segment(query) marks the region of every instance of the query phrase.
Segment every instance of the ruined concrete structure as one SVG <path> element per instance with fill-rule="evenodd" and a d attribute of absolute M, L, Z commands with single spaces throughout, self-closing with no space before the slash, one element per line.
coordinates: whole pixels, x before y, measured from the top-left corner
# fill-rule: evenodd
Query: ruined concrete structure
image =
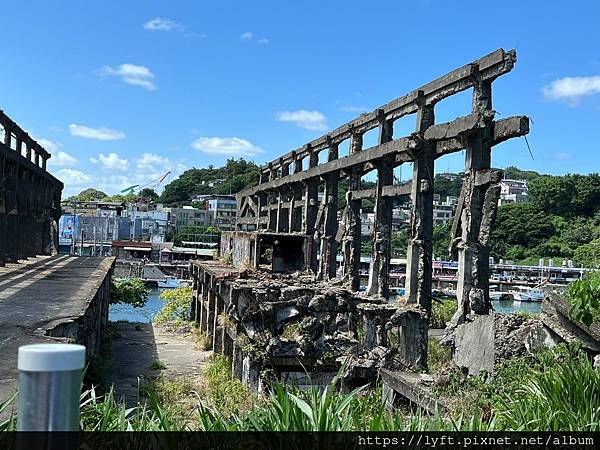
<path fill-rule="evenodd" d="M 488 241 L 497 206 L 502 172 L 491 168 L 491 150 L 494 145 L 529 132 L 528 117 L 516 116 L 495 121 L 492 106 L 492 81 L 512 70 L 517 53 L 499 49 L 384 105 L 263 166 L 259 185 L 238 193 L 237 231 L 222 234 L 221 253 L 227 264 L 193 262 L 192 267 L 194 282 L 194 317 L 213 338 L 214 349 L 234 356 L 234 371 L 259 359 L 282 376 L 284 363 L 278 364 L 280 352 L 293 359 L 312 356 L 321 361 L 326 355 L 345 356 L 353 360 L 347 371 L 354 372 L 353 379 L 360 379 L 377 367 L 388 367 L 388 357 L 395 352 L 402 364 L 414 367 L 426 367 L 427 323 L 431 310 L 433 206 L 433 183 L 435 159 L 465 149 L 465 176 L 452 230 L 451 248 L 457 251 L 460 269 L 457 293 L 459 308 L 453 324 L 461 323 L 470 314 L 485 314 L 490 312 Z M 392 212 L 395 197 L 410 194 L 412 206 L 409 242 L 407 252 L 406 305 L 388 305 Z M 374 199 L 375 222 L 369 278 L 366 293 L 360 293 L 361 204 L 367 198 Z M 471 113 L 445 123 L 435 124 L 435 105 L 449 96 L 473 88 Z M 416 114 L 415 132 L 405 137 L 394 137 L 394 121 L 411 114 Z M 412 162 L 412 182 L 394 185 L 394 168 Z M 345 207 L 340 212 L 337 189 L 342 179 L 349 181 Z M 378 129 L 378 145 L 363 149 L 363 136 L 371 129 Z M 378 178 L 374 189 L 362 189 L 361 177 L 374 170 Z M 241 334 L 253 351 L 260 347 L 261 358 L 252 357 L 252 352 L 243 352 L 244 345 L 233 345 Z M 335 350 L 322 344 L 334 336 L 349 346 Z M 298 336 L 290 340 L 282 328 L 298 321 Z M 335 261 L 339 251 L 343 254 L 342 277 L 338 277 Z M 339 146 L 349 140 L 349 155 L 340 157 Z M 314 309 L 324 295 L 328 309 Z M 278 272 L 296 272 L 297 276 L 273 275 Z M 220 325 L 217 316 L 224 317 L 229 326 Z M 313 274 L 303 279 L 299 273 Z"/>
<path fill-rule="evenodd" d="M 60 216 L 60 201 L 63 184 L 46 170 L 47 162 L 51 155 L 0 110 L 0 267 L 6 262 L 12 262 L 29 257 L 56 254 L 58 247 L 58 220 Z"/>
<path fill-rule="evenodd" d="M 358 295 L 341 284 L 329 283 L 317 280 L 312 275 L 299 273 L 275 275 L 251 271 L 220 261 L 196 261 L 190 265 L 193 281 L 192 318 L 208 336 L 211 350 L 232 357 L 232 375 L 259 390 L 275 378 L 298 385 L 309 385 L 308 372 L 312 382 L 327 384 L 344 365 L 345 369 L 343 380 L 347 389 L 375 381 L 379 367 L 394 365 L 404 368 L 413 367 L 419 362 L 427 341 L 427 320 L 422 310 L 415 306 L 384 305 L 377 299 Z M 397 339 L 400 344 L 392 349 L 388 345 L 390 339 Z"/>
<path fill-rule="evenodd" d="M 393 199 L 399 195 L 411 194 L 412 207 L 406 288 L 410 301 L 429 310 L 431 301 L 433 180 L 435 159 L 465 149 L 465 180 L 453 228 L 453 247 L 457 249 L 460 266 L 458 296 L 465 316 L 471 310 L 478 313 L 489 312 L 488 274 L 489 270 L 487 243 L 499 192 L 500 171 L 491 169 L 491 147 L 508 139 L 527 134 L 529 129 L 528 117 L 516 116 L 495 121 L 492 106 L 492 81 L 513 69 L 517 52 L 499 49 L 380 107 L 273 161 L 262 168 L 260 185 L 238 193 L 238 225 L 239 229 L 303 235 L 307 238 L 305 256 L 306 266 L 324 280 L 336 277 L 335 260 L 340 246 L 344 256 L 344 273 L 353 289 L 358 289 L 361 240 L 360 225 L 361 201 L 366 198 L 375 198 L 375 230 L 373 234 L 373 249 L 368 288 L 369 295 L 388 296 L 392 206 Z M 447 123 L 435 124 L 435 105 L 446 98 L 469 88 L 473 89 L 472 112 Z M 416 130 L 410 136 L 393 139 L 394 121 L 409 114 L 416 114 Z M 412 183 L 394 185 L 393 168 L 409 162 L 413 163 Z M 347 205 L 338 221 L 338 184 L 341 178 L 349 178 Z M 363 150 L 363 135 L 374 127 L 379 129 L 379 145 Z M 372 170 L 377 171 L 377 186 L 373 189 L 361 190 L 361 176 Z M 349 155 L 339 159 L 338 148 L 344 140 L 350 140 Z M 320 185 L 324 185 L 322 201 L 318 201 Z M 324 151 L 328 154 L 324 163 L 319 154 Z"/>

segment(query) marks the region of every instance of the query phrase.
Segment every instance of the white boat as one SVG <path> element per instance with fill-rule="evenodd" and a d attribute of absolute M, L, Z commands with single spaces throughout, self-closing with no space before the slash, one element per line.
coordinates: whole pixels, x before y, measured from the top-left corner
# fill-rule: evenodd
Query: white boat
<path fill-rule="evenodd" d="M 491 300 L 498 301 L 513 301 L 514 297 L 512 293 L 496 291 L 490 291 L 489 295 Z"/>
<path fill-rule="evenodd" d="M 515 289 L 508 292 L 513 295 L 514 300 L 524 302 L 542 302 L 544 298 L 544 292 L 540 289 L 536 288 L 532 288 L 525 286 L 517 286 Z"/>
<path fill-rule="evenodd" d="M 177 278 L 169 276 L 166 276 L 164 280 L 159 280 L 158 283 L 158 287 L 161 288 L 177 288 L 181 286 L 180 282 Z"/>

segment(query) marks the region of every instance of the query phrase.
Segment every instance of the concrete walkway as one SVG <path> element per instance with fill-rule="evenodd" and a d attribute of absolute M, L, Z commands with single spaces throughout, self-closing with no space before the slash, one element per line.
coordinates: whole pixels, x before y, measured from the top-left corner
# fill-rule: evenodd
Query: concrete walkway
<path fill-rule="evenodd" d="M 77 323 L 86 313 L 96 295 L 114 263 L 114 258 L 72 257 L 64 255 L 52 257 L 41 256 L 0 267 L 0 401 L 5 400 L 15 393 L 17 381 L 17 355 L 18 347 L 26 344 L 46 342 L 58 342 L 52 336 L 61 336 L 58 327 L 70 323 Z"/>
<path fill-rule="evenodd" d="M 160 376 L 168 378 L 195 377 L 199 376 L 206 365 L 212 351 L 203 351 L 197 350 L 195 341 L 192 335 L 170 331 L 159 325 L 148 323 L 127 323 L 117 322 L 112 324 L 115 336 L 112 340 L 111 351 L 111 374 L 110 378 L 115 388 L 115 396 L 119 399 L 123 397 L 128 405 L 134 405 L 140 400 L 139 387 Z M 158 362 L 166 367 L 162 369 L 157 368 Z"/>

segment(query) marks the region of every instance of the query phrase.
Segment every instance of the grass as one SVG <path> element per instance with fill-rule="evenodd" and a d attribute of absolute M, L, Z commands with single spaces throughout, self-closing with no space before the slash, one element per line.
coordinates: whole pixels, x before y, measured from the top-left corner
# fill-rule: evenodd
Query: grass
<path fill-rule="evenodd" d="M 232 369 L 230 359 L 222 355 L 215 354 L 210 357 L 208 365 L 203 374 L 206 381 L 206 395 L 212 407 L 227 414 L 234 413 L 238 413 L 249 409 L 252 403 L 252 396 L 247 385 L 236 379 L 232 379 Z"/>
<path fill-rule="evenodd" d="M 148 402 L 129 409 L 115 398 L 112 389 L 100 397 L 93 388 L 83 392 L 81 399 L 81 426 L 83 430 L 112 431 L 163 431 L 186 430 L 209 431 L 514 431 L 600 431 L 600 371 L 594 368 L 585 353 L 573 346 L 562 345 L 528 358 L 516 358 L 503 365 L 496 374 L 467 379 L 453 378 L 445 387 L 445 394 L 460 396 L 471 402 L 470 410 L 457 408 L 451 415 L 443 416 L 438 412 L 432 415 L 415 412 L 411 414 L 395 409 L 390 412 L 384 408 L 379 390 L 368 393 L 362 386 L 349 393 L 340 393 L 337 388 L 338 377 L 324 389 L 314 386 L 304 390 L 276 383 L 265 399 L 252 396 L 239 381 L 231 380 L 229 361 L 220 355 L 212 359 L 205 373 L 205 387 L 184 379 L 157 381 L 148 392 Z M 0 424 L 0 431 L 14 429 L 14 417 Z M 14 398 L 0 404 L 0 411 L 8 409 Z"/>
<path fill-rule="evenodd" d="M 165 370 L 167 367 L 162 361 L 158 360 L 155 361 L 154 360 L 150 366 L 150 369 L 155 370 Z"/>
<path fill-rule="evenodd" d="M 447 347 L 441 345 L 439 341 L 433 337 L 429 337 L 428 342 L 428 354 L 427 352 L 428 367 L 429 371 L 433 373 L 441 371 L 442 369 L 449 368 L 451 365 L 452 356 L 451 358 L 451 350 Z"/>
<path fill-rule="evenodd" d="M 457 301 L 452 299 L 448 299 L 442 300 L 434 299 L 432 303 L 432 310 L 430 320 L 430 328 L 446 328 L 446 323 L 450 321 L 457 309 Z"/>
<path fill-rule="evenodd" d="M 289 323 L 284 326 L 283 329 L 281 336 L 283 338 L 291 340 L 294 340 L 301 335 L 302 328 L 300 323 L 298 322 L 294 322 L 296 323 Z"/>

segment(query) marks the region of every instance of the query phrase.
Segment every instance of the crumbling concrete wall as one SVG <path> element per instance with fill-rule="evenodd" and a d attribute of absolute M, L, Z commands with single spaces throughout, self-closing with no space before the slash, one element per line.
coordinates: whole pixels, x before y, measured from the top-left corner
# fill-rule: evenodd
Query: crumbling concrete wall
<path fill-rule="evenodd" d="M 216 261 L 204 262 L 194 261 L 190 267 L 194 281 L 193 290 L 192 316 L 211 340 L 213 351 L 232 357 L 232 375 L 247 382 L 256 390 L 262 389 L 274 379 L 295 379 L 306 370 L 317 379 L 325 380 L 345 366 L 344 383 L 347 388 L 377 380 L 377 369 L 392 363 L 395 358 L 403 363 L 403 367 L 424 367 L 422 344 L 426 345 L 427 323 L 426 314 L 417 305 L 399 309 L 369 297 L 355 293 L 342 285 L 334 285 L 318 281 L 311 275 L 297 273 L 292 275 L 275 275 L 263 273 L 250 273 Z"/>
<path fill-rule="evenodd" d="M 489 315 L 469 315 L 464 323 L 457 327 L 454 338 L 454 350 L 453 361 L 459 367 L 467 369 L 469 374 L 475 375 L 483 371 L 493 372 L 497 364 L 503 360 L 528 354 L 549 346 L 555 345 L 556 341 L 538 319 L 526 318 L 517 314 L 505 314 L 493 313 Z"/>
<path fill-rule="evenodd" d="M 558 341 L 574 342 L 576 341 L 581 343 L 584 349 L 592 353 L 600 353 L 600 323 L 593 323 L 590 327 L 576 320 L 569 312 L 570 307 L 566 299 L 556 292 L 547 291 L 541 307 L 540 319 L 544 325 Z"/>

